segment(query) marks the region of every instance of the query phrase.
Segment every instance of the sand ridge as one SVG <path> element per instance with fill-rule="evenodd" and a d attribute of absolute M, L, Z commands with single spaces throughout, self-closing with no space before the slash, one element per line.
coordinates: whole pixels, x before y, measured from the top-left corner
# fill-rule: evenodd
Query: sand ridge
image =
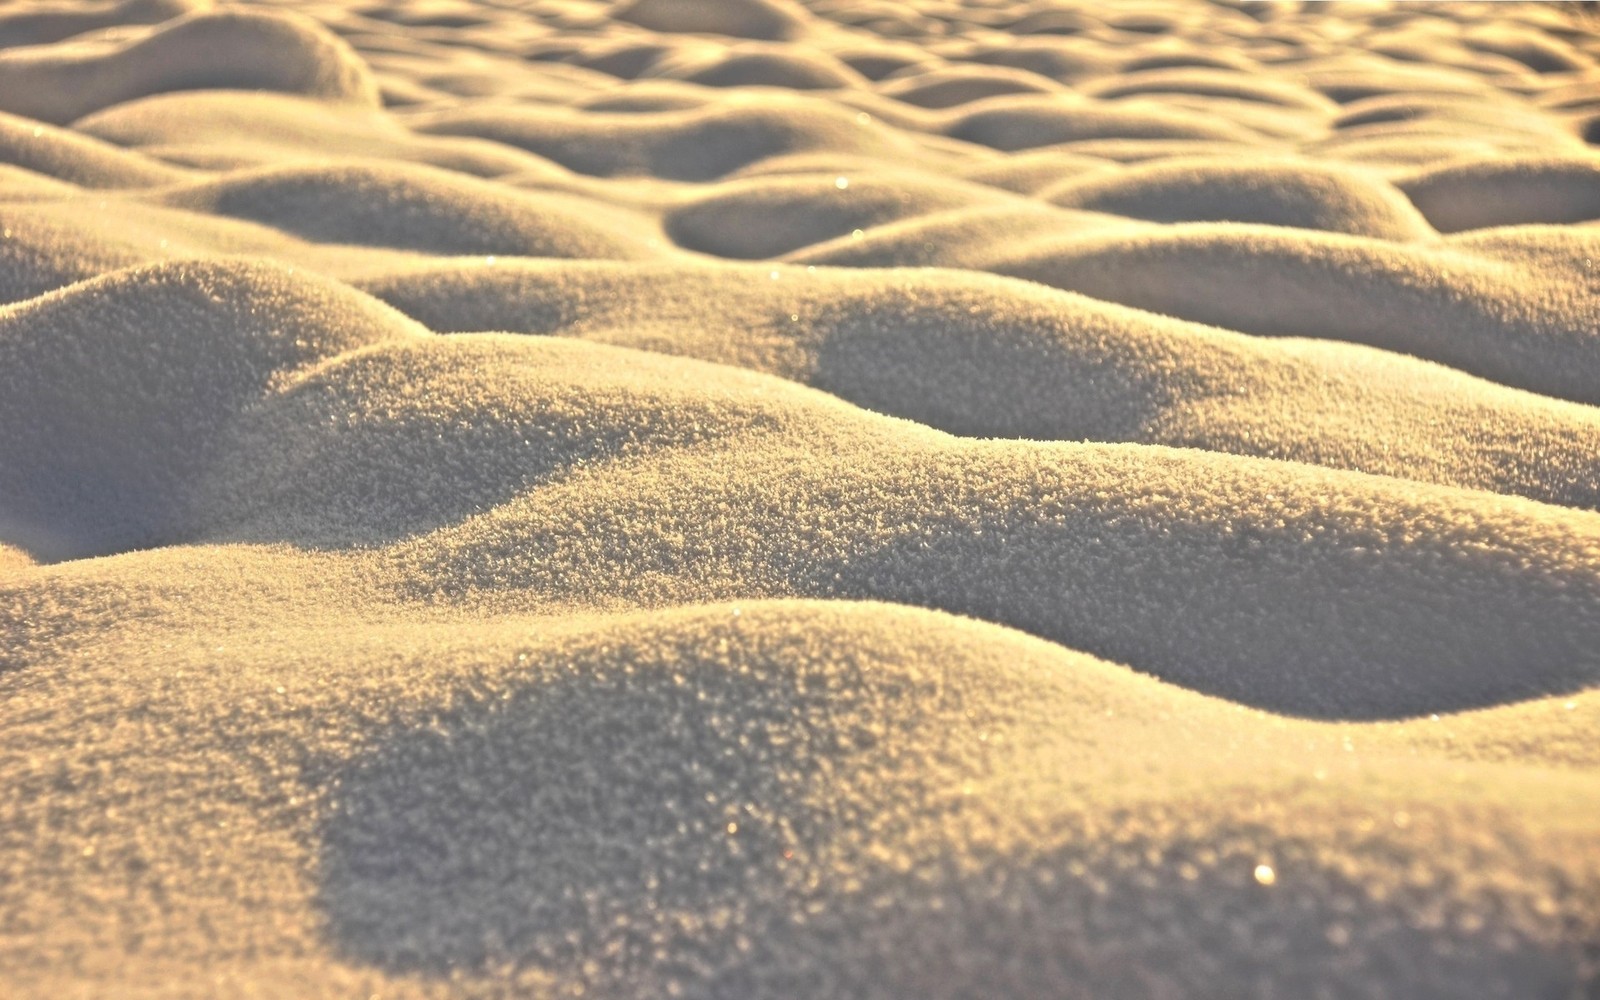
<path fill-rule="evenodd" d="M 1600 987 L 1600 759 L 1594 738 L 1600 678 L 1600 30 L 1570 5 L 794 0 L 25 1 L 0 10 L 0 785 L 0 995 L 301 997 L 1589 997 Z"/>

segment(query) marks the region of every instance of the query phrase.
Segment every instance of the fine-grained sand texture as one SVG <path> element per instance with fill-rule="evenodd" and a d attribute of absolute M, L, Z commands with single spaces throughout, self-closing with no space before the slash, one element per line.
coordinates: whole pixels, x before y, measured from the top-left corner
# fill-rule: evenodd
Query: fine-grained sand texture
<path fill-rule="evenodd" d="M 1600 18 L 1577 5 L 1013 0 L 20 0 L 0 10 L 0 998 L 282 998 L 1478 998 L 1592 1000 L 1600 990 Z"/>

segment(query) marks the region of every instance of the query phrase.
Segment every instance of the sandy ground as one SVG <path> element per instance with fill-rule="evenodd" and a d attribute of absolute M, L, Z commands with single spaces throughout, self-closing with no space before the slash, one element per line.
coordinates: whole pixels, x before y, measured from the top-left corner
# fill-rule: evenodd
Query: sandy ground
<path fill-rule="evenodd" d="M 1600 991 L 1600 24 L 1573 5 L 1070 3 L 1041 0 L 423 0 L 212 5 L 204 0 L 23 0 L 0 8 L 0 993 L 8 998 L 1393 998 L 1587 1000 Z"/>

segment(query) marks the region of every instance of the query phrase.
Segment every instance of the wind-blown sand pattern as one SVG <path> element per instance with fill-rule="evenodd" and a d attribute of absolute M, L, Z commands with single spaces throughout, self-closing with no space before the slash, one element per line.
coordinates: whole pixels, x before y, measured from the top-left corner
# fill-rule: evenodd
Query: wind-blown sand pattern
<path fill-rule="evenodd" d="M 387 0 L 214 6 L 206 0 L 24 0 L 0 8 L 0 993 L 7 997 L 1592 998 L 1600 991 L 1600 28 L 1574 5 L 1075 3 L 1016 0 Z"/>

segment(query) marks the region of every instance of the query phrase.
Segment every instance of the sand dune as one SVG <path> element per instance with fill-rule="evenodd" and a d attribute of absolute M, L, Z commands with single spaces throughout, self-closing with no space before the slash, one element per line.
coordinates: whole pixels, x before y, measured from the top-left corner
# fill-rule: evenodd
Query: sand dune
<path fill-rule="evenodd" d="M 1244 337 L 1012 281 L 956 272 L 873 272 L 765 267 L 566 265 L 509 262 L 490 267 L 449 264 L 406 268 L 361 278 L 357 283 L 435 330 L 507 331 L 566 336 L 732 364 L 811 384 L 865 407 L 966 436 L 1145 442 L 1285 459 L 1524 496 L 1568 506 L 1599 508 L 1596 410 L 1494 385 L 1407 357 L 1333 342 Z"/>
<path fill-rule="evenodd" d="M 882 176 L 870 170 L 852 183 L 849 175 L 833 171 L 746 178 L 713 187 L 708 194 L 670 211 L 665 217 L 666 231 L 678 245 L 722 257 L 742 259 L 765 259 L 850 234 L 861 228 L 974 204 L 1008 203 L 1002 194 L 973 186 L 967 189 L 939 176 Z"/>
<path fill-rule="evenodd" d="M 1429 247 L 1317 231 L 1236 224 L 1189 223 L 1135 233 L 1097 226 L 1081 235 L 1046 225 L 1022 234 L 1004 224 L 946 250 L 967 219 L 948 213 L 881 227 L 871 237 L 838 239 L 787 255 L 794 262 L 851 266 L 956 265 L 1020 277 L 1136 307 L 1258 335 L 1294 335 L 1351 341 L 1428 358 L 1506 384 L 1580 402 L 1597 402 L 1593 316 L 1600 312 L 1600 289 L 1589 277 L 1599 237 L 1587 230 L 1515 227 Z M 1562 291 L 1547 294 L 1547 279 Z"/>
<path fill-rule="evenodd" d="M 1163 222 L 1221 221 L 1254 223 L 1335 232 L 1400 241 L 1432 239 L 1436 232 L 1404 195 L 1381 179 L 1309 164 L 1277 165 L 1270 162 L 1243 163 L 1221 158 L 1213 160 L 1169 158 L 1120 170 L 1071 178 L 1041 192 L 1041 196 L 1058 205 Z"/>
<path fill-rule="evenodd" d="M 0 9 L 0 784 L 0 995 L 170 997 L 1590 997 L 1600 988 L 1600 698 L 1600 128 L 1600 30 L 1574 5 L 965 2 L 846 0 L 259 0 L 28 0 Z"/>
<path fill-rule="evenodd" d="M 496 143 L 454 138 L 444 139 L 415 135 L 373 108 L 313 101 L 292 95 L 267 92 L 187 91 L 150 97 L 109 107 L 74 123 L 78 131 L 182 165 L 211 166 L 220 158 L 247 166 L 273 165 L 296 159 L 327 160 L 324 150 L 333 145 L 341 150 L 339 158 L 375 158 L 434 165 L 465 174 L 488 177 L 537 172 L 556 178 L 568 173 L 551 162 Z"/>
<path fill-rule="evenodd" d="M 209 435 L 219 433 L 226 418 L 299 369 L 409 330 L 402 317 L 343 286 L 269 266 L 242 264 L 178 264 L 120 272 L 21 305 L 4 316 L 0 345 L 6 356 L 6 534 L 28 550 L 54 560 L 142 547 L 180 538 L 193 513 L 185 510 L 187 485 L 215 459 Z"/>
<path fill-rule="evenodd" d="M 13 468 L 31 493 L 7 502 L 24 547 L 53 559 L 212 537 L 327 547 L 406 538 L 412 588 L 596 600 L 692 601 L 695 594 L 835 594 L 902 599 L 1008 622 L 1188 683 L 1307 714 L 1404 714 L 1563 689 L 1588 678 L 1599 620 L 1585 558 L 1600 531 L 1592 515 L 1455 493 L 1192 452 L 1027 443 L 966 443 L 875 417 L 818 394 L 729 368 L 586 343 L 494 337 L 431 338 L 380 304 L 313 279 L 255 266 L 177 264 L 119 274 L 18 308 L 11 317 Z M 180 365 L 152 334 L 109 333 L 105 315 L 138 314 L 185 348 Z M 51 409 L 67 384 L 91 390 L 94 414 Z M 172 408 L 204 413 L 210 437 L 184 430 Z M 1188 592 L 1190 579 L 1213 579 L 1218 591 L 1205 601 Z M 1451 544 L 1462 530 L 1474 537 L 1475 556 Z M 62 437 L 95 439 L 94 452 L 67 446 Z M 32 325 L 58 330 L 49 340 L 21 332 Z M 1298 671 L 1335 674 L 1313 686 Z M 642 553 L 677 552 L 665 564 Z M 223 338 L 209 351 L 197 334 Z"/>
<path fill-rule="evenodd" d="M 1400 182 L 1402 191 L 1442 233 L 1531 223 L 1568 223 L 1600 220 L 1600 157 L 1548 158 L 1475 161 L 1452 164 L 1419 173 Z"/>
<path fill-rule="evenodd" d="M 466 108 L 414 113 L 408 123 L 421 134 L 481 137 L 533 152 L 578 172 L 603 176 L 645 174 L 676 180 L 702 181 L 717 178 L 763 158 L 786 153 L 826 149 L 832 152 L 864 154 L 887 159 L 912 153 L 911 141 L 820 100 L 774 95 L 765 101 L 751 103 L 737 97 L 676 113 L 611 113 L 598 118 L 555 108 Z"/>
<path fill-rule="evenodd" d="M 803 8 L 786 0 L 711 0 L 707 2 L 688 2 L 684 0 L 630 0 L 613 13 L 618 20 L 630 22 L 655 31 L 669 33 L 706 33 L 767 40 L 790 39 L 802 33 L 808 19 Z"/>
<path fill-rule="evenodd" d="M 16 115 L 0 114 L 0 159 L 7 165 L 69 183 L 92 188 L 130 188 L 174 183 L 186 178 L 186 171 L 71 131 L 54 127 Z M 8 194 L 16 188 L 8 183 L 6 190 Z"/>
<path fill-rule="evenodd" d="M 257 221 L 312 241 L 388 246 L 439 255 L 491 254 L 596 259 L 626 259 L 652 255 L 634 233 L 644 221 L 581 199 L 516 191 L 441 169 L 383 164 L 346 164 L 335 167 L 316 166 L 237 171 L 224 180 L 203 182 L 167 194 L 162 200 L 176 207 Z"/>
<path fill-rule="evenodd" d="M 378 100 L 370 72 L 350 48 L 314 24 L 285 13 L 233 10 L 189 14 L 132 36 L 120 34 L 44 47 L 26 46 L 0 50 L 0 81 L 5 111 L 52 123 L 63 124 L 112 104 L 164 91 L 187 89 L 264 89 L 372 104 Z"/>
<path fill-rule="evenodd" d="M 156 24 L 213 6 L 209 0 L 92 0 L 81 4 L 39 4 L 0 13 L 0 46 L 7 47 L 55 43 L 92 31 L 121 26 Z"/>

